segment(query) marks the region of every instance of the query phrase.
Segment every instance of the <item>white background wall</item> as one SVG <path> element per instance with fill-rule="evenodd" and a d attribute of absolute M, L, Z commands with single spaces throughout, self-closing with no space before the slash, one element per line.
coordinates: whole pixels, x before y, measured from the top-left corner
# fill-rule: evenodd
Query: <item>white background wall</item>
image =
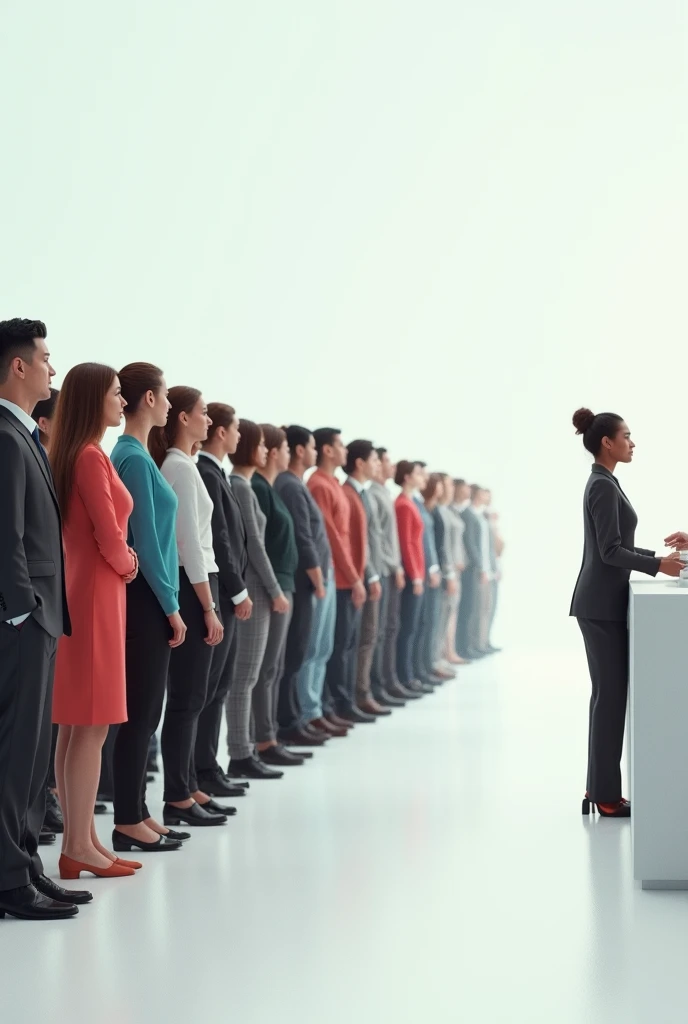
<path fill-rule="evenodd" d="M 685 6 L 668 0 L 484 1 L 300 0 L 242 3 L 231 0 L 121 0 L 107 7 L 81 0 L 8 4 L 0 36 L 1 314 L 44 318 L 59 373 L 80 360 L 159 362 L 171 382 L 200 386 L 209 399 L 228 400 L 249 418 L 341 425 L 346 436 L 370 436 L 394 450 L 492 485 L 509 545 L 502 620 L 504 639 L 578 641 L 565 615 L 581 552 L 580 499 L 588 466 L 568 423 L 580 403 L 626 415 L 639 444 L 636 464 L 622 478 L 642 518 L 638 543 L 657 544 L 668 530 L 688 526 L 684 461 L 683 371 L 688 159 Z"/>

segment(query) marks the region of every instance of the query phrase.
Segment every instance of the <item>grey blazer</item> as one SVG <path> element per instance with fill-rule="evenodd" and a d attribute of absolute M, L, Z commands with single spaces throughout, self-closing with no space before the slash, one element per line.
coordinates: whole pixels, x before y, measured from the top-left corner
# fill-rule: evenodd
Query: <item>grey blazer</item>
<path fill-rule="evenodd" d="M 572 599 L 570 614 L 576 617 L 610 621 L 626 621 L 628 608 L 628 588 L 630 573 L 633 569 L 656 577 L 661 562 L 652 551 L 635 547 L 635 530 L 638 522 L 636 513 L 614 475 L 601 465 L 594 464 L 585 490 L 584 501 L 584 548 L 582 564 Z"/>
<path fill-rule="evenodd" d="M 393 494 L 383 485 L 374 480 L 367 494 L 371 502 L 375 507 L 380 526 L 381 535 L 382 558 L 384 568 L 382 576 L 390 576 L 396 573 L 401 566 L 401 555 Z"/>
<path fill-rule="evenodd" d="M 465 526 L 464 539 L 464 546 L 466 553 L 466 569 L 475 572 L 482 571 L 481 527 L 478 515 L 471 505 L 460 513 Z"/>
<path fill-rule="evenodd" d="M 29 613 L 54 638 L 71 632 L 64 581 L 64 565 L 59 508 L 51 474 L 44 458 L 29 432 L 9 410 L 0 405 L 0 622 Z"/>

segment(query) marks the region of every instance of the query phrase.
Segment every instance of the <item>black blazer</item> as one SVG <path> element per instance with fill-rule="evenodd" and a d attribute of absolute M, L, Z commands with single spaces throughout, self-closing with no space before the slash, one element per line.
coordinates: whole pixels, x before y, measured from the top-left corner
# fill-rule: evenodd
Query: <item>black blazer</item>
<path fill-rule="evenodd" d="M 228 600 L 241 593 L 246 587 L 244 576 L 248 562 L 248 556 L 245 528 L 239 507 L 230 485 L 223 471 L 214 460 L 199 455 L 197 467 L 213 502 L 212 529 L 214 554 L 219 570 L 220 591 Z"/>
<path fill-rule="evenodd" d="M 29 432 L 9 410 L 0 405 L 0 622 L 29 613 L 54 638 L 71 633 L 64 580 L 64 565 L 60 513 L 51 473 L 40 451 Z"/>
<path fill-rule="evenodd" d="M 584 549 L 582 565 L 573 595 L 570 614 L 577 617 L 611 621 L 626 621 L 630 571 L 635 570 L 656 577 L 661 561 L 650 550 L 634 547 L 637 515 L 613 474 L 601 465 L 594 464 L 585 490 L 584 503 Z"/>

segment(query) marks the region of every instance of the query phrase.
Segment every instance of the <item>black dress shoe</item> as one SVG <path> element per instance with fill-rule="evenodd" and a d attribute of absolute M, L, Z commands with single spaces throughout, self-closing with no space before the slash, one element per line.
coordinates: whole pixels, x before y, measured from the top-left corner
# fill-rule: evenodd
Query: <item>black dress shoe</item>
<path fill-rule="evenodd" d="M 422 695 L 409 688 L 406 684 L 399 683 L 391 687 L 388 691 L 391 695 L 405 701 L 419 699 Z"/>
<path fill-rule="evenodd" d="M 377 716 L 363 711 L 357 708 L 351 708 L 345 715 L 346 719 L 355 723 L 371 723 L 377 721 Z"/>
<path fill-rule="evenodd" d="M 108 806 L 103 802 L 96 802 L 94 809 L 94 814 L 100 815 L 108 813 Z"/>
<path fill-rule="evenodd" d="M 384 707 L 388 707 L 392 708 L 397 707 L 404 707 L 406 704 L 406 700 L 400 697 L 394 696 L 390 693 L 386 691 L 378 691 L 374 698 L 376 702 Z"/>
<path fill-rule="evenodd" d="M 115 829 L 112 834 L 113 851 L 118 852 L 130 852 L 134 850 L 140 850 L 144 852 L 164 852 L 181 848 L 181 841 L 173 839 L 168 835 L 166 836 L 160 835 L 158 840 L 155 842 L 140 841 L 124 834 Z"/>
<path fill-rule="evenodd" d="M 227 820 L 226 816 L 207 811 L 197 803 L 193 803 L 189 808 L 179 808 L 167 803 L 163 809 L 163 824 L 168 827 L 183 824 L 194 826 L 215 826 L 225 824 Z"/>
<path fill-rule="evenodd" d="M 317 738 L 312 734 L 306 732 L 301 728 L 278 732 L 278 740 L 288 746 L 324 746 L 325 742 L 325 738 Z"/>
<path fill-rule="evenodd" d="M 269 765 L 284 766 L 296 766 L 305 764 L 305 759 L 299 755 L 293 754 L 283 746 L 279 745 L 270 747 L 259 753 L 260 760 L 264 763 Z"/>
<path fill-rule="evenodd" d="M 34 885 L 27 885 L 16 889 L 0 891 L 0 919 L 7 915 L 24 920 L 49 920 L 70 918 L 76 916 L 79 912 L 78 907 L 74 904 L 56 900 L 45 896 L 36 889 Z"/>
<path fill-rule="evenodd" d="M 203 792 L 212 797 L 241 797 L 246 795 L 246 787 L 242 785 L 238 785 L 232 782 L 219 767 L 211 771 L 197 773 L 197 781 L 199 789 Z"/>
<path fill-rule="evenodd" d="M 46 789 L 46 809 L 43 823 L 43 827 L 50 831 L 57 833 L 63 833 L 64 829 L 64 822 L 59 802 L 55 794 L 50 789 Z"/>
<path fill-rule="evenodd" d="M 314 724 L 310 722 L 305 724 L 301 727 L 301 731 L 317 739 L 327 742 L 331 737 L 331 733 L 327 730 L 314 725 Z"/>
<path fill-rule="evenodd" d="M 269 779 L 279 779 L 283 777 L 284 773 L 280 771 L 276 771 L 263 764 L 260 759 L 252 755 L 251 757 L 240 759 L 231 759 L 228 768 L 228 775 L 232 778 Z"/>
<path fill-rule="evenodd" d="M 93 901 L 93 896 L 91 892 L 84 890 L 72 891 L 61 887 L 45 875 L 42 875 L 32 881 L 32 884 L 36 890 L 44 896 L 58 902 L 70 904 L 85 904 Z"/>
<path fill-rule="evenodd" d="M 51 845 L 55 843 L 57 837 L 55 833 L 44 828 L 42 828 L 39 833 L 38 844 L 41 845 Z"/>
<path fill-rule="evenodd" d="M 203 809 L 212 813 L 229 816 L 233 816 L 237 814 L 237 808 L 232 806 L 227 806 L 218 804 L 211 798 L 207 803 L 199 804 Z"/>
<path fill-rule="evenodd" d="M 176 840 L 182 843 L 186 841 L 191 838 L 191 834 L 187 832 L 173 830 L 175 829 L 168 828 L 168 832 L 163 837 L 172 840 Z"/>

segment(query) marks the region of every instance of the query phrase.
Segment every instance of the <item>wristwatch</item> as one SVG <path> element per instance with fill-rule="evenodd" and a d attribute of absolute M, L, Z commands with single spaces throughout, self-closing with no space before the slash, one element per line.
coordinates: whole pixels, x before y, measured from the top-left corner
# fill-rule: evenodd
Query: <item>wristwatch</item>
<path fill-rule="evenodd" d="M 216 610 L 216 605 L 214 601 L 211 604 L 209 608 L 205 608 L 204 610 L 204 614 Z"/>

